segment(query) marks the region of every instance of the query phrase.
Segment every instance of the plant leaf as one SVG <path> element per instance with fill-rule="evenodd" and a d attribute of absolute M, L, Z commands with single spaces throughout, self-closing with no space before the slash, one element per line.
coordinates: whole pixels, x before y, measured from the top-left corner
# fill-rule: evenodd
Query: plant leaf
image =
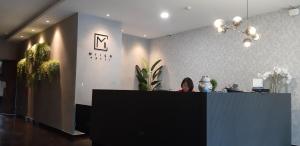
<path fill-rule="evenodd" d="M 136 75 L 137 78 L 140 83 L 144 83 L 147 84 L 147 82 L 142 76 Z"/>
<path fill-rule="evenodd" d="M 145 83 L 143 84 L 147 84 L 147 81 L 145 77 L 144 78 L 144 73 L 142 73 L 146 71 L 143 69 L 142 71 L 138 65 L 136 65 L 136 69 L 137 75 L 136 76 L 140 84 Z"/>
<path fill-rule="evenodd" d="M 140 71 L 141 71 L 140 67 L 137 65 L 136 64 L 136 69 Z"/>
<path fill-rule="evenodd" d="M 162 83 L 159 83 L 152 89 L 155 90 L 162 85 L 160 84 Z"/>
<path fill-rule="evenodd" d="M 157 74 L 162 71 L 160 70 L 164 67 L 162 66 L 161 66 L 154 71 L 156 72 L 154 72 L 152 77 L 157 76 L 159 76 L 155 74 Z M 153 79 L 155 79 L 154 77 Z"/>
<path fill-rule="evenodd" d="M 148 91 L 148 87 L 147 84 L 140 83 L 139 86 L 139 90 L 142 91 Z"/>
<path fill-rule="evenodd" d="M 139 66 L 137 64 L 135 67 L 137 72 L 141 72 L 141 70 Z"/>
<path fill-rule="evenodd" d="M 158 77 L 162 72 L 161 69 L 158 73 L 157 71 L 156 73 L 152 75 L 152 79 L 155 80 L 157 76 Z"/>
<path fill-rule="evenodd" d="M 161 82 L 162 81 L 153 81 L 151 84 L 152 86 L 157 84 Z"/>
<path fill-rule="evenodd" d="M 161 60 L 156 61 L 151 68 L 151 70 L 152 72 L 155 68 L 157 64 L 158 64 L 163 60 L 159 59 Z"/>
<path fill-rule="evenodd" d="M 137 65 L 136 66 L 136 71 L 138 76 L 143 77 L 143 75 L 142 75 L 140 67 Z"/>
<path fill-rule="evenodd" d="M 142 74 L 144 79 L 146 79 L 150 76 L 148 74 L 148 70 L 144 68 L 141 70 L 141 74 Z"/>

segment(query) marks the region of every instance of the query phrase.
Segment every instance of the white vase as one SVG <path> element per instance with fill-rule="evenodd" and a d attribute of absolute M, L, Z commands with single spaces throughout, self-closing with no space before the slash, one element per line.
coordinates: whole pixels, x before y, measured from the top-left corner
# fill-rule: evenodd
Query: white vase
<path fill-rule="evenodd" d="M 200 92 L 211 92 L 212 91 L 212 87 L 211 80 L 208 76 L 202 76 L 201 81 L 200 79 L 198 88 Z"/>

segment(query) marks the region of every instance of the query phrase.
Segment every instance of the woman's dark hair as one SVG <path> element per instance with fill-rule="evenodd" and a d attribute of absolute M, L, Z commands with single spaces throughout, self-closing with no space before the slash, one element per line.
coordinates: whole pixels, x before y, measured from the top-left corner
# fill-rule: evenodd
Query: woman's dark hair
<path fill-rule="evenodd" d="M 181 88 L 182 87 L 184 83 L 188 83 L 187 84 L 189 88 L 189 92 L 192 92 L 194 88 L 194 86 L 193 82 L 191 78 L 187 77 L 188 78 L 184 78 L 181 84 Z"/>

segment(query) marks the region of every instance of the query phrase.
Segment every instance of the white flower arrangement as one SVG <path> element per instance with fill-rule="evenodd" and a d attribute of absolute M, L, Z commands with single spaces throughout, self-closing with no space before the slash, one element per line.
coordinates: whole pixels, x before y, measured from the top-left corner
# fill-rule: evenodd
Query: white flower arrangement
<path fill-rule="evenodd" d="M 272 92 L 278 93 L 281 86 L 281 85 L 286 84 L 290 84 L 292 79 L 292 77 L 288 71 L 288 70 L 284 68 L 274 67 L 272 71 L 265 72 L 264 74 L 259 73 L 258 76 L 264 80 L 271 79 L 271 84 L 272 82 L 271 89 L 272 87 Z"/>

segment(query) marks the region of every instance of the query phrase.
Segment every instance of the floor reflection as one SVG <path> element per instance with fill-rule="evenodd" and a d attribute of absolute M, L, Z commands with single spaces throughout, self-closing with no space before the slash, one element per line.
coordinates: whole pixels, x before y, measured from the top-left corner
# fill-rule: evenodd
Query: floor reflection
<path fill-rule="evenodd" d="M 10 116 L 11 117 L 0 115 L 0 146 L 54 146 L 52 145 L 59 146 L 92 146 L 91 141 L 90 139 L 85 137 L 75 138 L 69 138 L 57 133 L 53 131 L 42 127 L 34 126 L 32 124 L 28 123 L 21 119 Z"/>

